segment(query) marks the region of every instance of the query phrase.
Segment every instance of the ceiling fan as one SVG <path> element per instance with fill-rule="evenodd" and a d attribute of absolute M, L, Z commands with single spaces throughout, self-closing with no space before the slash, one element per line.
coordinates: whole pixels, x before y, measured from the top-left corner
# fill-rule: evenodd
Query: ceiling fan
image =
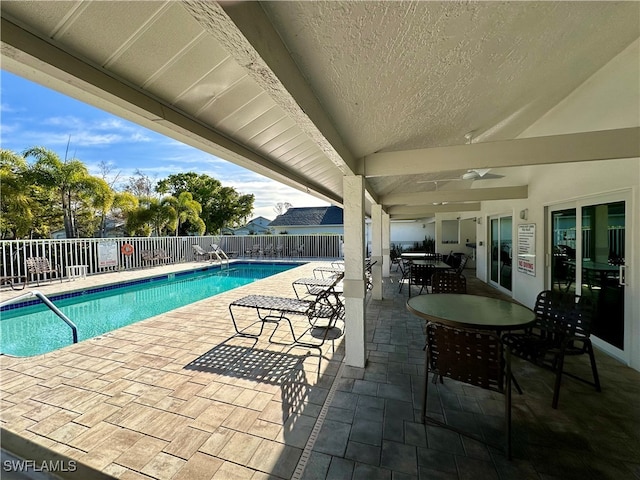
<path fill-rule="evenodd" d="M 475 181 L 476 180 L 483 180 L 503 178 L 504 175 L 493 174 L 489 173 L 490 168 L 486 168 L 482 169 L 470 169 L 458 177 L 452 178 L 441 178 L 437 180 L 420 180 L 416 183 L 422 183 L 435 182 L 437 191 L 437 181 L 446 181 L 469 180 Z M 474 131 L 465 134 L 465 138 L 470 146 L 472 142 L 473 136 Z"/>
<path fill-rule="evenodd" d="M 465 180 L 483 180 L 503 178 L 503 175 L 488 173 L 490 169 L 471 169 L 457 177 L 446 178 L 442 178 L 435 180 L 419 180 L 415 183 L 433 183 L 437 184 L 439 182 L 458 181 Z"/>
<path fill-rule="evenodd" d="M 461 175 L 460 180 L 474 180 L 491 179 L 496 179 L 505 177 L 503 175 L 487 173 L 491 170 L 489 169 L 470 169 L 465 173 Z"/>

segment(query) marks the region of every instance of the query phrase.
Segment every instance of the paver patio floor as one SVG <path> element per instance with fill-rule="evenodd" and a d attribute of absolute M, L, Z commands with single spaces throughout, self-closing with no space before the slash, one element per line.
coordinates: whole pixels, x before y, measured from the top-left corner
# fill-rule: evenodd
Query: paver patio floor
<path fill-rule="evenodd" d="M 499 447 L 502 430 L 502 396 L 448 381 L 430 392 L 430 407 L 462 426 L 472 428 L 494 447 L 433 426 L 425 428 L 418 421 L 424 367 L 422 322 L 405 310 L 406 292 L 398 293 L 396 274 L 385 282 L 385 300 L 367 300 L 367 328 L 368 363 L 366 369 L 344 367 L 342 338 L 324 345 L 321 350 L 288 346 L 292 338 L 283 324 L 274 335 L 275 343 L 268 343 L 268 330 L 257 340 L 235 336 L 228 308 L 230 302 L 247 294 L 293 296 L 292 280 L 313 275 L 315 262 L 48 354 L 22 359 L 0 356 L 2 427 L 9 433 L 120 479 L 304 479 L 517 478 L 640 478 L 640 374 L 599 352 L 597 357 L 603 385 L 602 393 L 571 379 L 563 381 L 559 410 L 550 409 L 553 375 L 518 361 L 513 370 L 526 393 L 514 396 L 514 460 L 508 463 Z M 477 280 L 469 284 L 480 293 L 500 295 Z M 575 359 L 569 366 L 590 373 L 584 359 Z M 297 334 L 307 327 L 305 318 L 294 321 Z M 244 325 L 255 320 L 247 309 Z"/>

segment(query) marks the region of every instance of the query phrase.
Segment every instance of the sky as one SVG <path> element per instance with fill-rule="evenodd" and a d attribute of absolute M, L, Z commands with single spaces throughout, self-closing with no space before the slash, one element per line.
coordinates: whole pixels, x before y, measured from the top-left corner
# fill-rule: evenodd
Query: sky
<path fill-rule="evenodd" d="M 241 194 L 255 194 L 253 217 L 262 216 L 272 220 L 276 215 L 274 209 L 277 203 L 289 202 L 293 207 L 324 206 L 328 203 L 229 162 L 59 93 L 0 69 L 0 147 L 20 153 L 31 147 L 42 146 L 57 153 L 61 159 L 76 158 L 84 163 L 92 175 L 101 176 L 101 162 L 111 168 L 109 181 L 119 173 L 119 181 L 125 182 L 138 169 L 153 180 L 160 180 L 176 173 L 193 171 L 216 178 L 225 186 L 231 186 Z"/>

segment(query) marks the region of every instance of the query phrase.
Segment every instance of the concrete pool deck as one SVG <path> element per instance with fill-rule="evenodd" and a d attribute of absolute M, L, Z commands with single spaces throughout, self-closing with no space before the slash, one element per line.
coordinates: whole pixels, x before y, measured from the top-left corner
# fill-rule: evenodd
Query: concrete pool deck
<path fill-rule="evenodd" d="M 227 306 L 245 294 L 294 296 L 291 282 L 299 277 L 309 277 L 318 262 L 314 262 L 48 354 L 22 359 L 0 356 L 2 425 L 17 446 L 31 442 L 47 449 L 43 461 L 57 454 L 108 475 L 123 479 L 224 479 L 365 479 L 370 480 L 512 478 L 640 478 L 640 374 L 600 352 L 596 352 L 603 392 L 571 379 L 563 379 L 558 411 L 550 408 L 554 375 L 523 362 L 514 362 L 514 372 L 525 393 L 513 397 L 514 460 L 508 463 L 501 449 L 503 396 L 450 381 L 430 389 L 430 409 L 445 414 L 459 426 L 479 433 L 491 446 L 436 427 L 425 427 L 419 423 L 420 393 L 424 380 L 423 323 L 405 310 L 406 288 L 399 294 L 396 273 L 384 283 L 384 301 L 367 300 L 367 368 L 344 367 L 342 338 L 323 347 L 321 356 L 315 351 L 267 342 L 270 329 L 258 341 L 236 337 Z M 469 271 L 469 292 L 501 297 L 500 293 L 476 280 Z M 85 288 L 80 282 L 111 283 L 106 274 L 61 284 Z M 589 374 L 588 362 L 581 357 L 570 359 L 569 368 Z M 139 272 L 151 276 L 177 267 L 163 266 Z M 290 338 L 286 328 L 279 328 L 275 338 L 285 344 Z M 65 474 L 69 478 L 94 478 L 78 471 Z M 297 333 L 306 327 L 306 319 L 293 322 Z M 178 267 L 201 266 L 202 262 Z"/>

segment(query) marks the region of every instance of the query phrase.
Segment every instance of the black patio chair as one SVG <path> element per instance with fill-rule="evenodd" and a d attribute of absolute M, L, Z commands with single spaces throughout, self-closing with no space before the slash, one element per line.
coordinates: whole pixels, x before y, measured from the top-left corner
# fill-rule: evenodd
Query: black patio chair
<path fill-rule="evenodd" d="M 600 392 L 601 388 L 592 344 L 590 337 L 592 320 L 594 315 L 594 303 L 588 298 L 563 292 L 545 290 L 538 295 L 534 309 L 536 320 L 534 324 L 522 332 L 509 333 L 503 336 L 504 343 L 510 346 L 514 355 L 554 372 L 556 376 L 552 404 L 555 410 L 558 406 L 560 385 L 563 374 L 595 387 L 596 391 Z M 593 382 L 564 370 L 564 357 L 587 354 L 590 360 L 593 378 Z"/>
<path fill-rule="evenodd" d="M 428 293 L 428 288 L 431 284 L 431 278 L 435 270 L 433 266 L 428 263 L 411 262 L 409 273 L 408 282 L 409 298 L 412 294 L 412 286 L 420 286 L 419 295 L 426 289 Z"/>
<path fill-rule="evenodd" d="M 504 412 L 505 420 L 505 449 L 507 457 L 511 460 L 511 368 L 508 347 L 504 346 L 499 337 L 488 331 L 461 329 L 429 321 L 426 328 L 427 337 L 426 346 L 426 364 L 422 405 L 421 422 L 439 426 L 483 442 L 484 441 L 471 434 L 446 423 L 427 415 L 427 407 L 429 372 L 433 373 L 432 383 L 437 384 L 437 380 L 445 376 L 457 381 L 504 394 L 505 398 Z"/>
<path fill-rule="evenodd" d="M 432 293 L 454 293 L 465 294 L 467 293 L 466 282 L 466 276 L 450 271 L 435 271 L 431 278 Z"/>

